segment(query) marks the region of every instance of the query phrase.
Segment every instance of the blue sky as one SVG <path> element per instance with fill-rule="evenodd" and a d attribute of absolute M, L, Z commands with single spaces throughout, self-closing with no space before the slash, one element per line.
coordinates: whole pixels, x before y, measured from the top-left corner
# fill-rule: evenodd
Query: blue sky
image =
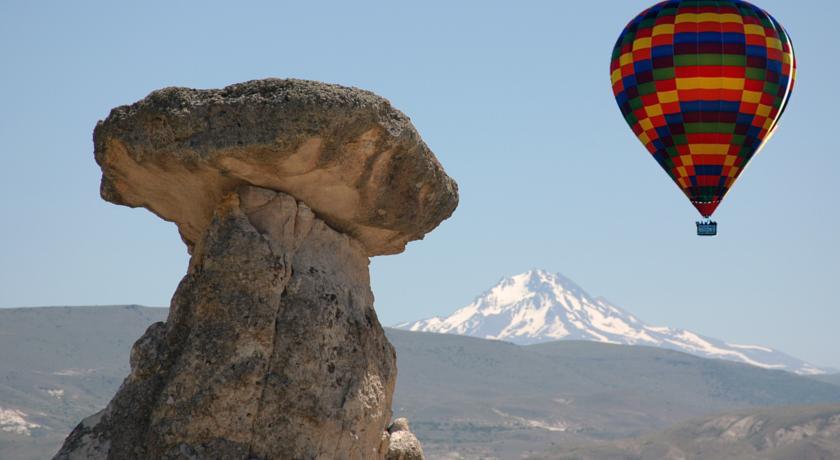
<path fill-rule="evenodd" d="M 721 234 L 714 240 L 694 236 L 695 210 L 648 155 L 623 122 L 610 91 L 608 66 L 612 45 L 626 22 L 650 4 L 646 1 L 588 2 L 363 2 L 64 2 L 8 1 L 0 3 L 0 271 L 0 306 L 123 304 L 166 305 L 185 270 L 188 258 L 174 226 L 146 212 L 107 204 L 98 197 L 99 171 L 92 158 L 92 127 L 115 106 L 133 102 L 162 86 L 216 87 L 265 76 L 306 78 L 367 88 L 389 99 L 410 118 L 461 189 L 461 205 L 452 218 L 401 255 L 374 258 L 371 268 L 377 310 L 384 325 L 452 312 L 504 276 L 539 267 L 565 274 L 595 295 L 602 295 L 651 323 L 686 328 L 729 341 L 770 345 L 822 365 L 840 367 L 840 307 L 835 287 L 840 275 L 840 222 L 833 185 L 840 163 L 835 136 L 838 122 L 836 88 L 840 67 L 833 37 L 840 8 L 836 2 L 764 0 L 759 4 L 783 22 L 795 42 L 800 72 L 791 102 L 775 137 L 752 163 L 716 214 Z"/>

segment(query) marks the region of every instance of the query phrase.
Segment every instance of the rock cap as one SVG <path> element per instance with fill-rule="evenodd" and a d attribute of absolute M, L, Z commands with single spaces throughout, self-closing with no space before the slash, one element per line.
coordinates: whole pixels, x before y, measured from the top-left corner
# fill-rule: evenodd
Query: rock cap
<path fill-rule="evenodd" d="M 388 101 L 368 91 L 312 81 L 268 79 L 235 84 L 221 89 L 164 88 L 153 92 L 135 104 L 114 108 L 106 119 L 98 123 L 94 132 L 95 157 L 102 170 L 101 195 L 106 201 L 132 207 L 144 207 L 166 220 L 175 222 L 190 251 L 207 229 L 214 210 L 226 194 L 242 185 L 252 185 L 286 193 L 303 202 L 331 227 L 360 241 L 368 256 L 400 253 L 409 241 L 420 239 L 452 214 L 458 202 L 457 185 L 448 175 L 407 118 Z"/>

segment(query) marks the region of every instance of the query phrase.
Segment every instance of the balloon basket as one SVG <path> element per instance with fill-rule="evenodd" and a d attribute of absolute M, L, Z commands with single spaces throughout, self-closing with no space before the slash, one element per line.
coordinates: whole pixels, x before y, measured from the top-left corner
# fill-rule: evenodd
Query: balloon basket
<path fill-rule="evenodd" d="M 706 219 L 708 220 L 700 221 L 696 222 L 698 236 L 717 236 L 717 223 L 713 221 Z"/>

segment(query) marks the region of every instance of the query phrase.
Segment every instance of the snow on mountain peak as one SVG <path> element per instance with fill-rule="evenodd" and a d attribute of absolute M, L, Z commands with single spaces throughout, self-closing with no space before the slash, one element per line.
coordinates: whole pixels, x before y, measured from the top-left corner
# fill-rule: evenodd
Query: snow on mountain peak
<path fill-rule="evenodd" d="M 585 340 L 616 344 L 653 346 L 678 350 L 703 357 L 732 360 L 766 368 L 782 369 L 803 374 L 823 373 L 821 369 L 773 349 L 752 345 L 736 345 L 699 335 L 690 331 L 647 325 L 631 314 L 613 305 L 603 298 L 594 298 L 572 281 L 562 275 L 538 269 L 501 279 L 499 283 L 479 296 L 471 303 L 445 318 L 437 317 L 395 326 L 405 330 L 457 334 L 489 339 L 504 340 L 524 345 L 557 340 Z"/>

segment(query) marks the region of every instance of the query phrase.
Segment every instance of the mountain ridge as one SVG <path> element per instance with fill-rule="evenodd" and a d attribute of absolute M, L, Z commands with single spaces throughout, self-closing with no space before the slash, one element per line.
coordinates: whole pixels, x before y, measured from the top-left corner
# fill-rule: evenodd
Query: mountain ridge
<path fill-rule="evenodd" d="M 498 283 L 475 298 L 473 302 L 446 317 L 439 316 L 417 321 L 397 324 L 394 328 L 415 331 L 457 334 L 489 339 L 503 340 L 522 345 L 541 343 L 556 340 L 580 340 L 629 345 L 644 345 L 677 350 L 703 357 L 741 362 L 763 368 L 787 370 L 802 375 L 815 375 L 829 373 L 829 369 L 819 367 L 769 347 L 729 343 L 684 329 L 649 325 L 629 312 L 611 303 L 603 297 L 594 297 L 573 281 L 563 275 L 539 269 L 532 269 L 524 273 L 504 278 Z"/>

